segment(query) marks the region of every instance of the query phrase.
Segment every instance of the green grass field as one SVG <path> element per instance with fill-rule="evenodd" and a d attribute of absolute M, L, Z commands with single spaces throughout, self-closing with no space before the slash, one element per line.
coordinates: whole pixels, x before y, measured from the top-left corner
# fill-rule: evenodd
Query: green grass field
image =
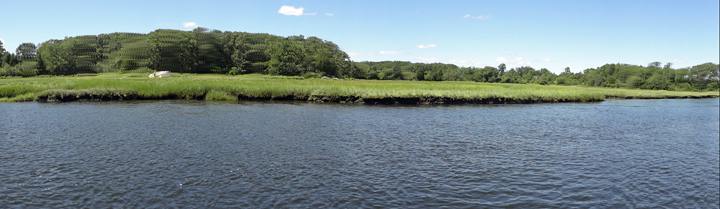
<path fill-rule="evenodd" d="M 463 103 L 487 103 L 491 102 L 514 103 L 559 102 L 578 102 L 599 101 L 609 98 L 682 98 L 717 97 L 720 92 L 700 92 L 660 91 L 570 86 L 545 86 L 541 85 L 455 82 L 353 80 L 313 79 L 305 79 L 298 77 L 259 75 L 242 75 L 238 76 L 216 75 L 176 74 L 174 78 L 147 78 L 147 74 L 123 74 L 109 73 L 92 76 L 15 78 L 0 79 L 0 101 L 63 101 L 86 100 L 162 99 L 195 99 L 218 100 L 257 99 L 283 99 L 340 102 L 378 101 L 384 99 L 416 99 L 414 100 L 392 100 L 398 103 L 449 103 L 454 100 Z"/>

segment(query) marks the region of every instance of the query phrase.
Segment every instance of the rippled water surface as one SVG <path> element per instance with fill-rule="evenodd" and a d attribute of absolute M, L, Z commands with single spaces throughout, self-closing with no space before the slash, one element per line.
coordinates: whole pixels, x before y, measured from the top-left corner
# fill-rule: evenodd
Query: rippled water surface
<path fill-rule="evenodd" d="M 226 103 L 185 101 L 61 103 L 0 103 L 0 208 L 126 207 L 135 208 L 207 208 L 230 207 L 259 208 L 476 208 L 493 207 L 526 208 L 550 207 L 557 208 L 593 207 L 606 208 L 720 208 L 719 99 L 693 100 L 612 100 L 600 103 L 512 105 L 417 106 L 376 106 L 254 102 Z"/>

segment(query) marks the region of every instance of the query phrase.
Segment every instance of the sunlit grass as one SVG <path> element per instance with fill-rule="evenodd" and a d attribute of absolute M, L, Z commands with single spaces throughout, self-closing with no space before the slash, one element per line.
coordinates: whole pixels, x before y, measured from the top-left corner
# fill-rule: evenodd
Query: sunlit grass
<path fill-rule="evenodd" d="M 341 80 L 323 79 L 305 79 L 299 77 L 272 76 L 259 74 L 234 76 L 218 75 L 175 74 L 175 77 L 163 78 L 147 78 L 146 74 L 127 74 L 108 73 L 85 77 L 45 77 L 0 79 L 0 101 L 32 101 L 40 97 L 58 93 L 52 90 L 76 90 L 64 92 L 70 94 L 90 94 L 82 90 L 94 89 L 102 90 L 101 95 L 110 92 L 135 95 L 141 99 L 160 99 L 175 98 L 217 100 L 237 100 L 238 96 L 261 98 L 308 98 L 312 96 L 343 97 L 354 97 L 371 99 L 394 98 L 440 98 L 463 99 L 498 99 L 546 102 L 579 101 L 598 101 L 609 97 L 628 98 L 664 98 L 718 96 L 718 92 L 655 91 L 647 90 L 625 89 L 567 86 L 551 86 L 519 84 L 479 83 L 446 81 L 442 82 L 416 81 Z"/>

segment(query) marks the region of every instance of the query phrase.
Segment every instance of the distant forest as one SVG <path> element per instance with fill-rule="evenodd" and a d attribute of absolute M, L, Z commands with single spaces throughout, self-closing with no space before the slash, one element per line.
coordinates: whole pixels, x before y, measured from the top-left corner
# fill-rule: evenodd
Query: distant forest
<path fill-rule="evenodd" d="M 0 41 L 0 78 L 18 76 L 27 77 L 45 75 L 57 76 L 81 74 L 168 71 L 183 73 L 211 73 L 235 75 L 252 73 L 310 77 L 324 76 L 353 79 L 408 80 L 431 81 L 462 81 L 557 85 L 580 85 L 619 88 L 633 88 L 663 90 L 719 90 L 719 64 L 707 63 L 684 68 L 674 69 L 670 63 L 651 62 L 647 66 L 624 64 L 607 64 L 597 68 L 590 68 L 578 73 L 572 73 L 568 67 L 558 75 L 544 68 L 537 70 L 528 66 L 506 69 L 505 63 L 495 67 L 459 67 L 452 64 L 434 63 L 430 64 L 399 61 L 369 62 L 354 62 L 334 43 L 314 37 L 295 36 L 283 37 L 267 34 L 222 31 L 198 28 L 190 31 L 159 29 L 148 34 L 126 33 L 117 33 L 68 37 L 62 40 L 49 40 L 38 45 L 31 43 L 22 43 L 14 53 L 7 52 Z"/>

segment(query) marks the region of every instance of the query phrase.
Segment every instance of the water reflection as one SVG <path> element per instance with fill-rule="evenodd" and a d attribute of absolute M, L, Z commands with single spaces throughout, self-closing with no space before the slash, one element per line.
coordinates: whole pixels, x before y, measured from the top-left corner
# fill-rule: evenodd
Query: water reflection
<path fill-rule="evenodd" d="M 334 105 L 290 102 L 252 102 L 230 103 L 182 101 L 72 103 L 1 103 L 0 109 L 0 207 L 241 207 L 264 208 L 291 207 L 321 207 L 361 208 L 379 207 L 422 208 L 443 206 L 457 208 L 502 207 L 536 208 L 541 207 L 691 207 L 695 208 L 718 207 L 719 195 L 718 99 L 696 100 L 615 100 L 599 103 L 513 105 L 397 106 Z"/>

